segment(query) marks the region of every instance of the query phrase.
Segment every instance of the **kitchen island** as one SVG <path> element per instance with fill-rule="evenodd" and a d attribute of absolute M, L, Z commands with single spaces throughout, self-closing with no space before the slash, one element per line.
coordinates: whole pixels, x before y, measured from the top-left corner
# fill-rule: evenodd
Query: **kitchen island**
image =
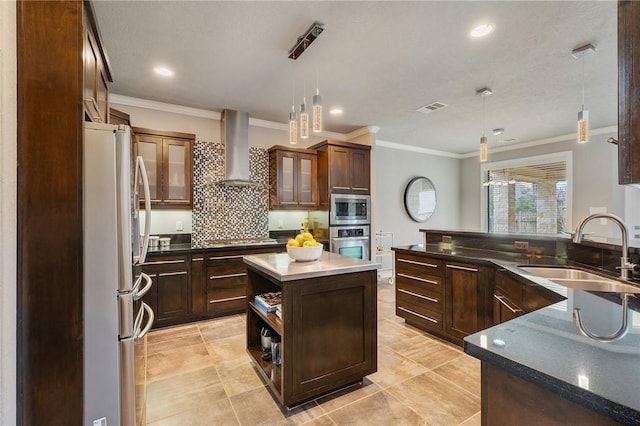
<path fill-rule="evenodd" d="M 248 267 L 247 308 L 247 350 L 259 373 L 282 405 L 293 406 L 340 388 L 359 382 L 364 377 L 377 371 L 377 274 L 378 264 L 323 251 L 319 260 L 308 262 L 295 262 L 285 253 L 268 253 L 245 256 L 244 261 Z M 262 360 L 260 333 L 266 326 L 281 338 L 281 365 L 276 365 L 270 360 Z M 282 291 L 282 319 L 274 313 L 265 313 L 253 300 L 257 294 Z"/>

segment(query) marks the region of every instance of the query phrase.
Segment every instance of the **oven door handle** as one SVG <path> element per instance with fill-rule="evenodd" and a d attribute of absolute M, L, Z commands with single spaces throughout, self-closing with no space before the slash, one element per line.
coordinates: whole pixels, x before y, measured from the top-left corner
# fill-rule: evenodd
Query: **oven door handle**
<path fill-rule="evenodd" d="M 332 237 L 331 239 L 334 241 L 346 241 L 365 240 L 369 240 L 369 237 Z"/>

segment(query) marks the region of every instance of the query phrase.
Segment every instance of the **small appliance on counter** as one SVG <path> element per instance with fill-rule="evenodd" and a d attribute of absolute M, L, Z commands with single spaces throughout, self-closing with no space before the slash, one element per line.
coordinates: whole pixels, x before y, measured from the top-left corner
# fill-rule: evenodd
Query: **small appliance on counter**
<path fill-rule="evenodd" d="M 154 248 L 158 247 L 160 237 L 156 235 L 151 235 L 149 238 L 149 247 L 154 247 Z"/>
<path fill-rule="evenodd" d="M 162 248 L 166 248 L 170 247 L 170 244 L 171 238 L 167 237 L 161 237 L 163 238 L 159 238 L 159 246 Z"/>

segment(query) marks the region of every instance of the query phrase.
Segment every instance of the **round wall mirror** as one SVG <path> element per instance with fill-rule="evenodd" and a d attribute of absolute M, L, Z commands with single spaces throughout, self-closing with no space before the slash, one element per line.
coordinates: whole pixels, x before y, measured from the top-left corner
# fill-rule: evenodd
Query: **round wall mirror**
<path fill-rule="evenodd" d="M 404 205 L 407 212 L 412 219 L 417 222 L 424 222 L 432 216 L 436 207 L 436 192 L 433 184 L 427 177 L 417 177 L 410 180 L 405 189 L 404 196 Z"/>

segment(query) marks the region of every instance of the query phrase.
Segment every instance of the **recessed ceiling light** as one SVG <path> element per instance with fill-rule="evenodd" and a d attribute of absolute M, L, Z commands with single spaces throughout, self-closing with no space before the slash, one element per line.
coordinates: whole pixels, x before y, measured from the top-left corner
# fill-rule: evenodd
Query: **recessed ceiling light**
<path fill-rule="evenodd" d="M 165 67 L 155 67 L 154 70 L 155 73 L 162 76 L 169 77 L 173 76 L 174 74 L 175 73 L 171 70 Z"/>
<path fill-rule="evenodd" d="M 341 108 L 337 107 L 333 108 L 328 112 L 332 115 L 339 115 L 343 113 L 343 110 Z"/>
<path fill-rule="evenodd" d="M 492 32 L 494 28 L 492 24 L 482 24 L 477 26 L 470 32 L 470 36 L 476 38 L 482 37 L 487 35 Z"/>

